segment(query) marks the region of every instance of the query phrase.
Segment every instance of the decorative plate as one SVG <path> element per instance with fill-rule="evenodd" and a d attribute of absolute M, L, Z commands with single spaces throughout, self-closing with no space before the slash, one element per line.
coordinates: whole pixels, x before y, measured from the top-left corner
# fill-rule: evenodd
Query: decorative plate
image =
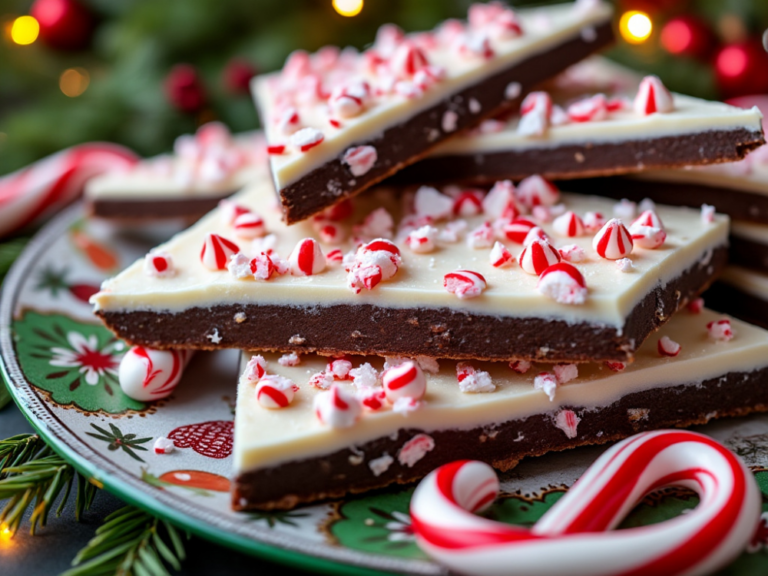
<path fill-rule="evenodd" d="M 93 317 L 88 300 L 103 280 L 144 254 L 170 234 L 168 226 L 135 231 L 84 220 L 81 206 L 74 206 L 53 220 L 32 241 L 7 278 L 0 302 L 0 368 L 14 399 L 44 439 L 82 471 L 117 496 L 194 533 L 224 545 L 306 569 L 358 574 L 385 571 L 415 574 L 444 574 L 445 570 L 425 557 L 413 541 L 408 510 L 411 489 L 398 488 L 285 512 L 236 513 L 229 510 L 229 480 L 238 351 L 198 353 L 172 397 L 150 405 L 129 399 L 120 389 L 115 372 L 126 347 Z M 495 518 L 528 526 L 538 519 L 597 456 L 601 449 L 591 447 L 529 460 L 502 478 L 503 494 L 489 513 Z M 768 510 L 768 415 L 713 423 L 702 430 L 726 443 L 752 465 L 764 495 L 764 510 Z M 624 526 L 648 524 L 672 517 L 696 505 L 696 496 L 679 490 L 669 490 L 647 497 L 624 522 Z M 729 574 L 768 573 L 768 511 L 753 544 L 729 570 Z M 153 439 L 161 435 L 173 439 L 177 449 L 169 455 L 156 455 L 152 450 Z"/>

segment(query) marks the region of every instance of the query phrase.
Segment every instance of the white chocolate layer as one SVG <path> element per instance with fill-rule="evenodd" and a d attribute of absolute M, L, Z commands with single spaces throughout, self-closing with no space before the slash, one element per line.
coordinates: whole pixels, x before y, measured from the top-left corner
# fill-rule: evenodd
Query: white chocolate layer
<path fill-rule="evenodd" d="M 759 299 L 766 301 L 766 305 L 768 305 L 768 275 L 755 271 L 744 268 L 740 266 L 730 265 L 724 271 L 719 280 Z"/>
<path fill-rule="evenodd" d="M 375 99 L 375 103 L 359 116 L 341 119 L 342 125 L 338 130 L 328 123 L 327 103 L 323 101 L 315 104 L 297 104 L 303 127 L 311 127 L 322 131 L 326 137 L 323 143 L 305 153 L 289 148 L 284 155 L 269 157 L 277 191 L 295 182 L 314 169 L 339 156 L 352 145 L 373 140 L 390 127 L 406 122 L 418 113 L 435 105 L 446 97 L 532 56 L 549 50 L 610 19 L 612 10 L 608 4 L 596 4 L 593 10 L 582 11 L 575 9 L 574 2 L 541 8 L 517 11 L 523 31 L 521 36 L 507 40 L 492 40 L 491 44 L 496 56 L 486 60 L 481 58 L 462 59 L 444 45 L 425 50 L 430 64 L 443 67 L 446 72 L 446 77 L 419 97 L 411 99 L 397 95 L 389 95 Z M 286 144 L 289 138 L 280 133 L 275 122 L 275 100 L 282 91 L 272 87 L 279 75 L 271 74 L 255 78 L 252 85 L 257 107 L 260 111 L 269 144 Z M 376 80 L 369 72 L 355 75 L 370 81 Z M 441 119 L 437 118 L 434 130 L 442 130 Z"/>
<path fill-rule="evenodd" d="M 490 393 L 466 394 L 459 390 L 454 361 L 441 361 L 439 374 L 427 374 L 427 392 L 424 407 L 405 416 L 390 410 L 364 414 L 353 427 L 340 430 L 324 426 L 313 414 L 312 402 L 318 390 L 307 384 L 310 374 L 324 369 L 328 359 L 311 356 L 302 357 L 301 364 L 295 367 L 279 366 L 276 355 L 267 355 L 268 370 L 293 380 L 300 388 L 290 406 L 279 410 L 266 410 L 257 403 L 253 383 L 241 378 L 238 391 L 234 439 L 234 474 L 275 466 L 287 462 L 326 455 L 396 433 L 403 428 L 414 428 L 427 432 L 449 429 L 465 430 L 486 426 L 491 432 L 493 425 L 538 414 L 554 414 L 561 407 L 582 407 L 599 409 L 631 393 L 685 384 L 693 385 L 733 372 L 749 372 L 768 366 L 768 332 L 737 320 L 731 320 L 737 336 L 729 343 L 717 342 L 707 337 L 706 323 L 724 316 L 708 310 L 696 315 L 683 311 L 676 315 L 639 349 L 635 362 L 618 374 L 601 365 L 580 365 L 578 378 L 557 388 L 553 402 L 543 391 L 534 389 L 533 380 L 538 371 L 536 365 L 524 375 L 513 372 L 505 363 L 473 363 L 474 367 L 491 373 L 496 390 Z M 680 354 L 673 358 L 660 356 L 657 351 L 657 340 L 666 335 L 682 346 Z M 365 465 L 382 454 L 365 454 Z M 368 359 L 380 370 L 382 361 Z M 354 387 L 349 383 L 340 383 L 346 387 Z M 642 410 L 653 406 L 636 406 Z M 401 437 L 403 444 L 411 438 Z"/>
<path fill-rule="evenodd" d="M 490 249 L 472 249 L 463 239 L 456 244 L 443 244 L 434 253 L 416 254 L 399 242 L 403 263 L 395 277 L 372 290 L 354 294 L 346 286 L 346 274 L 341 266 L 329 267 L 320 274 L 301 277 L 286 275 L 263 281 L 236 278 L 227 271 L 211 271 L 202 265 L 199 255 L 206 233 L 214 232 L 236 242 L 247 255 L 254 255 L 249 241 L 237 240 L 231 226 L 224 223 L 219 210 L 215 210 L 185 232 L 180 233 L 160 248 L 172 256 L 178 273 L 169 278 L 148 277 L 143 270 L 143 262 L 139 261 L 103 284 L 101 291 L 92 298 L 96 310 L 122 311 L 147 310 L 178 312 L 191 308 L 230 304 L 254 304 L 315 307 L 339 304 L 365 304 L 395 308 L 449 308 L 496 316 L 548 318 L 613 326 L 620 332 L 627 316 L 642 298 L 658 285 L 663 286 L 693 266 L 707 266 L 713 249 L 726 245 L 728 230 L 728 216 L 716 215 L 713 224 L 702 224 L 699 209 L 658 206 L 658 213 L 666 228 L 667 238 L 664 246 L 656 250 L 635 249 L 630 256 L 634 266 L 631 273 L 619 272 L 614 262 L 600 258 L 593 249 L 591 234 L 575 238 L 562 238 L 553 231 L 551 223 L 540 223 L 556 247 L 577 243 L 585 252 L 587 259 L 577 265 L 586 281 L 589 292 L 585 305 L 559 304 L 538 292 L 537 277 L 526 273 L 516 264 L 508 268 L 494 268 L 489 261 Z M 336 247 L 323 244 L 309 220 L 287 227 L 282 222 L 271 185 L 263 180 L 237 195 L 233 200 L 264 217 L 267 231 L 276 236 L 275 253 L 286 259 L 298 242 L 305 237 L 318 238 L 325 253 Z M 375 208 L 383 206 L 399 221 L 401 204 L 391 189 L 381 188 L 354 200 L 355 212 L 342 226 L 347 232 Z M 461 300 L 443 289 L 443 276 L 460 268 L 476 271 L 485 276 L 488 287 L 479 297 Z M 561 199 L 566 208 L 582 216 L 588 211 L 600 212 L 610 219 L 615 202 L 604 198 L 563 194 Z M 486 221 L 483 215 L 467 219 L 470 231 Z M 517 257 L 523 246 L 507 242 L 510 251 Z M 346 252 L 354 246 L 349 240 L 337 247 Z"/>

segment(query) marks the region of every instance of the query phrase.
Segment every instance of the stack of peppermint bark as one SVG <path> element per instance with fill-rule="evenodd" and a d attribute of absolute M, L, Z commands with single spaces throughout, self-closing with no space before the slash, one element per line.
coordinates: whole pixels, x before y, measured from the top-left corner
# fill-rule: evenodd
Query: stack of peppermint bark
<path fill-rule="evenodd" d="M 162 349 L 244 349 L 236 410 L 233 508 L 281 508 L 418 479 L 441 464 L 460 458 L 481 459 L 505 471 L 527 456 L 618 439 L 646 429 L 703 423 L 714 417 L 743 414 L 768 407 L 768 332 L 703 308 L 699 295 L 722 273 L 728 257 L 729 218 L 712 210 L 606 198 L 551 181 L 736 161 L 764 142 L 759 112 L 672 94 L 654 77 L 640 79 L 601 60 L 581 61 L 611 42 L 611 11 L 606 3 L 587 1 L 522 11 L 492 3 L 472 5 L 466 22 L 448 21 L 429 32 L 404 35 L 396 26 L 383 26 L 366 52 L 325 48 L 314 54 L 293 52 L 282 71 L 255 79 L 254 95 L 263 122 L 272 169 L 199 221 L 106 283 L 93 299 L 97 315 L 120 337 L 133 344 Z M 617 198 L 624 198 L 621 180 L 603 178 Z"/>

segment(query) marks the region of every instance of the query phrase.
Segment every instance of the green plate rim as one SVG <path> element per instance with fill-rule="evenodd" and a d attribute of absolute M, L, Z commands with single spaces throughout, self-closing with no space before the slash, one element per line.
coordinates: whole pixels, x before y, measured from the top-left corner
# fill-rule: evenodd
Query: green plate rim
<path fill-rule="evenodd" d="M 6 277 L 0 293 L 0 375 L 15 403 L 38 434 L 59 454 L 74 466 L 78 471 L 102 484 L 105 489 L 124 501 L 140 508 L 196 535 L 226 547 L 300 569 L 329 574 L 364 575 L 383 575 L 395 573 L 430 574 L 444 574 L 445 570 L 429 562 L 386 557 L 342 548 L 336 550 L 326 546 L 327 550 L 316 555 L 301 550 L 301 546 L 290 542 L 290 536 L 273 538 L 281 541 L 273 543 L 258 540 L 210 523 L 210 519 L 201 514 L 196 516 L 164 502 L 163 494 L 151 494 L 140 486 L 131 486 L 132 476 L 115 467 L 101 466 L 94 460 L 101 457 L 91 449 L 93 460 L 87 457 L 84 448 L 76 449 L 71 445 L 81 443 L 73 433 L 56 424 L 49 426 L 38 413 L 47 411 L 43 401 L 32 391 L 32 387 L 25 379 L 16 358 L 11 328 L 17 296 L 25 278 L 25 272 L 34 264 L 35 258 L 64 233 L 84 212 L 82 203 L 77 203 L 61 213 L 38 231 L 15 262 Z M 374 564 L 386 564 L 384 568 L 375 567 Z"/>

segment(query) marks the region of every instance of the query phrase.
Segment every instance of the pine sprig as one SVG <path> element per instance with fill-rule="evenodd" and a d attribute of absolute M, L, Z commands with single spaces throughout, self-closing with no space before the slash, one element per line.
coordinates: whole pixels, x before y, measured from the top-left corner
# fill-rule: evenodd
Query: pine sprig
<path fill-rule="evenodd" d="M 172 525 L 132 506 L 126 506 L 109 515 L 102 526 L 98 528 L 95 535 L 73 560 L 71 569 L 60 576 L 169 576 L 167 565 L 176 570 L 181 570 L 181 563 L 185 558 L 185 550 L 182 537 Z"/>
<path fill-rule="evenodd" d="M 0 524 L 14 534 L 18 530 L 26 510 L 32 509 L 30 520 L 30 530 L 33 535 L 38 528 L 44 527 L 56 501 L 60 500 L 55 515 L 60 515 L 71 493 L 73 484 L 76 484 L 75 516 L 78 521 L 84 512 L 89 509 L 97 490 L 88 480 L 76 472 L 74 468 L 52 450 L 36 435 L 24 434 L 0 441 L 0 500 L 8 500 L 0 515 Z"/>

